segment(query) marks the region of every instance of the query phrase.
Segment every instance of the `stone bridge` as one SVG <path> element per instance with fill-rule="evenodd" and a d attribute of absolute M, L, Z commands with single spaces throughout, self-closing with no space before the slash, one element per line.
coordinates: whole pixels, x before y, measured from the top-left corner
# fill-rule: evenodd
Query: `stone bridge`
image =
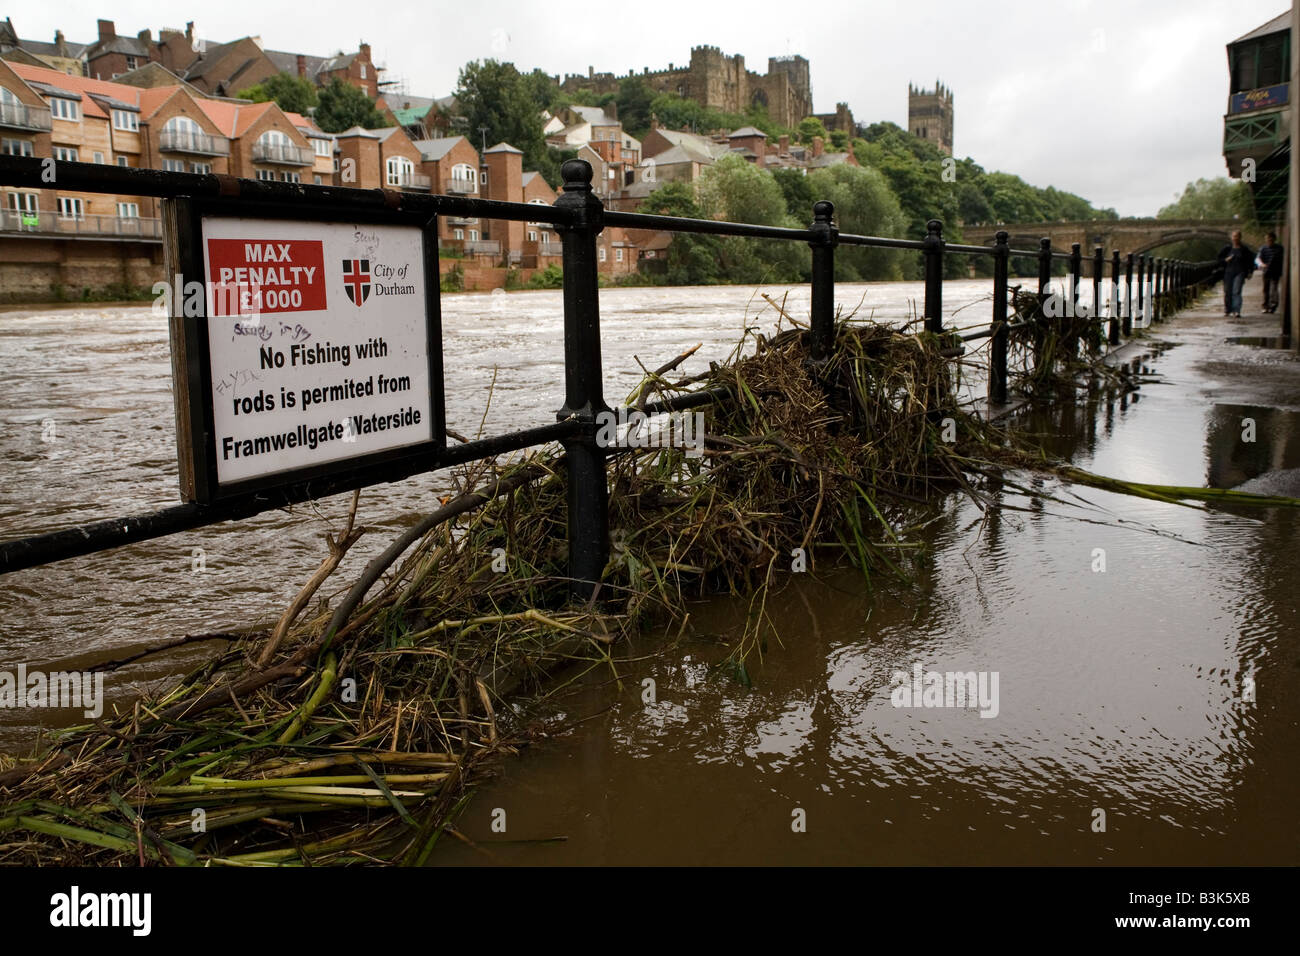
<path fill-rule="evenodd" d="M 962 227 L 963 242 L 973 245 L 991 245 L 998 230 L 1007 230 L 1012 249 L 1037 251 L 1041 237 L 1050 237 L 1054 251 L 1069 251 L 1071 243 L 1081 243 L 1084 259 L 1091 257 L 1095 246 L 1101 245 L 1108 261 L 1113 250 L 1141 254 L 1172 243 L 1196 239 L 1210 239 L 1226 244 L 1231 230 L 1242 228 L 1244 243 L 1257 250 L 1262 243 L 1264 231 L 1261 227 L 1242 224 L 1234 220 L 1157 219 L 1153 218 L 1004 224 L 981 226 L 966 225 Z"/>

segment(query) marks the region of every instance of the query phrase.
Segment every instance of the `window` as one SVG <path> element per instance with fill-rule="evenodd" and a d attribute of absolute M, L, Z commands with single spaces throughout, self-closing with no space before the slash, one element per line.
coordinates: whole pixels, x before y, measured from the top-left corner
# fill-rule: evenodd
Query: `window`
<path fill-rule="evenodd" d="M 104 154 L 101 152 L 93 152 L 93 162 L 96 164 L 104 164 Z"/>
<path fill-rule="evenodd" d="M 340 169 L 340 160 L 336 157 L 333 161 L 333 172 L 338 173 Z"/>
<path fill-rule="evenodd" d="M 367 79 L 367 66 L 363 63 L 359 65 L 360 67 L 360 79 Z"/>
<path fill-rule="evenodd" d="M 483 186 L 488 184 L 488 170 L 483 169 L 480 174 L 480 182 Z"/>
<path fill-rule="evenodd" d="M 4 139 L 0 141 L 0 154 L 6 155 L 30 157 L 34 155 L 32 142 L 27 140 Z"/>
<path fill-rule="evenodd" d="M 617 248 L 615 251 L 615 260 L 620 263 L 624 261 L 624 248 Z"/>
<path fill-rule="evenodd" d="M 112 113 L 113 125 L 114 129 L 136 132 L 140 126 L 138 122 L 139 118 L 137 113 L 131 111 L 114 109 Z"/>
<path fill-rule="evenodd" d="M 479 231 L 471 229 L 469 235 L 471 241 L 478 241 L 479 237 Z"/>
<path fill-rule="evenodd" d="M 211 163 L 194 162 L 191 165 L 191 172 L 198 174 L 211 174 L 212 170 Z"/>
<path fill-rule="evenodd" d="M 119 202 L 116 204 L 117 210 L 117 215 L 122 218 L 139 218 L 139 208 L 138 203 L 130 202 Z"/>
<path fill-rule="evenodd" d="M 117 165 L 120 167 L 128 167 L 128 161 L 126 156 L 117 156 Z"/>
<path fill-rule="evenodd" d="M 281 181 L 287 182 L 298 183 L 300 182 L 300 174 L 296 172 L 281 172 L 280 177 Z"/>
<path fill-rule="evenodd" d="M 414 165 L 408 158 L 398 156 L 389 158 L 386 162 L 387 185 L 398 186 L 410 183 L 414 170 Z"/>
<path fill-rule="evenodd" d="M 51 97 L 50 102 L 51 113 L 54 118 L 70 121 L 80 121 L 80 100 L 65 99 L 60 97 Z"/>
<path fill-rule="evenodd" d="M 452 170 L 452 178 L 454 182 L 465 185 L 468 188 L 464 191 L 474 192 L 478 177 L 474 169 L 470 165 L 461 163 L 454 166 Z"/>
<path fill-rule="evenodd" d="M 333 140 L 315 138 L 317 139 L 312 139 L 313 149 L 316 156 L 329 158 L 332 154 Z"/>
<path fill-rule="evenodd" d="M 162 167 L 164 171 L 173 172 L 185 172 L 185 161 L 176 159 L 162 159 Z"/>
<path fill-rule="evenodd" d="M 56 147 L 53 148 L 53 154 L 56 161 L 62 161 L 73 162 L 78 161 L 78 149 L 71 147 Z"/>
<path fill-rule="evenodd" d="M 84 211 L 83 200 L 79 198 L 65 197 L 59 197 L 57 201 L 59 217 L 65 219 L 74 219 L 79 220 L 84 217 Z"/>
<path fill-rule="evenodd" d="M 256 179 L 263 181 L 275 181 L 275 174 L 273 170 L 258 169 L 256 172 Z"/>
<path fill-rule="evenodd" d="M 322 177 L 319 175 L 314 175 L 313 180 L 314 185 L 322 185 Z"/>
<path fill-rule="evenodd" d="M 538 242 L 538 233 L 535 231 L 529 231 L 527 235 L 530 242 Z"/>
<path fill-rule="evenodd" d="M 10 210 L 16 212 L 36 213 L 38 210 L 38 194 L 34 193 L 22 193 L 12 192 L 8 194 L 8 201 Z"/>
<path fill-rule="evenodd" d="M 598 250 L 598 257 L 599 261 L 603 263 L 607 260 L 607 252 L 606 248 L 602 246 Z"/>
<path fill-rule="evenodd" d="M 126 59 L 127 70 L 133 70 L 137 68 L 137 57 L 127 54 Z"/>
<path fill-rule="evenodd" d="M 460 228 L 457 228 L 453 230 L 454 239 L 459 240 L 464 240 L 464 230 Z"/>

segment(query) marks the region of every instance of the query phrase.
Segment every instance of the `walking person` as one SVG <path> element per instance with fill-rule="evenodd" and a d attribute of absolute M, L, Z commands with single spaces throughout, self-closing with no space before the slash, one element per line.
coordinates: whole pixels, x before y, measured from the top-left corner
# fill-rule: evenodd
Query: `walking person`
<path fill-rule="evenodd" d="M 1224 276 L 1225 316 L 1241 317 L 1242 291 L 1245 282 L 1254 271 L 1254 252 L 1242 243 L 1242 235 L 1240 230 L 1234 230 L 1230 237 L 1230 243 L 1221 250 L 1217 258 L 1224 267 Z"/>
<path fill-rule="evenodd" d="M 1270 231 L 1266 236 L 1266 242 L 1259 251 L 1258 258 L 1264 269 L 1263 281 L 1264 289 L 1264 297 L 1263 312 L 1268 313 L 1275 313 L 1279 304 L 1279 292 L 1284 260 L 1284 248 L 1276 242 L 1276 233 Z"/>

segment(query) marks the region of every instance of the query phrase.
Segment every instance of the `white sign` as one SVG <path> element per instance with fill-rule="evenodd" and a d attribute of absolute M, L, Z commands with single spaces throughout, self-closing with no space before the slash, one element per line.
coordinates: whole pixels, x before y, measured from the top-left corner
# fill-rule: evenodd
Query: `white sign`
<path fill-rule="evenodd" d="M 208 284 L 208 327 L 217 481 L 226 484 L 428 442 L 433 436 L 422 232 L 419 227 L 300 222 L 247 218 L 203 217 L 203 255 Z"/>

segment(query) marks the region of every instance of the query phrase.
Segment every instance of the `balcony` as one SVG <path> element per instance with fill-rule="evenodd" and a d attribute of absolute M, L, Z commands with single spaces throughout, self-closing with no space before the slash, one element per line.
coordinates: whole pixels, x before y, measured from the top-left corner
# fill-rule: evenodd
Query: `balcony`
<path fill-rule="evenodd" d="M 0 108 L 0 127 L 32 131 L 50 131 L 52 127 L 51 113 L 48 108 L 28 106 L 20 103 L 1 103 Z"/>
<path fill-rule="evenodd" d="M 456 226 L 460 226 L 475 225 L 480 221 L 476 218 L 455 216 L 451 216 L 447 218 L 449 223 Z"/>
<path fill-rule="evenodd" d="M 54 211 L 21 212 L 4 209 L 0 214 L 0 235 L 15 233 L 31 233 L 67 238 L 108 239 L 162 241 L 161 220 L 151 218 L 87 215 L 76 218 L 64 218 Z"/>
<path fill-rule="evenodd" d="M 1227 113 L 1233 115 L 1263 109 L 1281 108 L 1289 103 L 1289 83 L 1282 83 L 1271 86 L 1234 93 L 1230 95 Z"/>
<path fill-rule="evenodd" d="M 478 185 L 476 180 L 468 179 L 449 179 L 444 182 L 444 194 L 476 194 L 478 191 Z"/>
<path fill-rule="evenodd" d="M 537 251 L 537 255 L 542 256 L 553 256 L 558 257 L 562 255 L 563 251 L 563 246 L 559 243 L 539 243 Z"/>
<path fill-rule="evenodd" d="M 467 240 L 464 244 L 464 250 L 467 255 L 487 255 L 496 256 L 500 255 L 500 242 L 496 240 Z"/>
<path fill-rule="evenodd" d="M 309 149 L 286 144 L 260 142 L 253 145 L 251 158 L 253 162 L 287 165 L 304 166 L 310 166 L 314 164 L 313 152 Z"/>
<path fill-rule="evenodd" d="M 404 174 L 387 176 L 387 186 L 406 190 L 427 192 L 431 191 L 432 180 L 429 176 L 417 173 L 406 173 Z"/>
<path fill-rule="evenodd" d="M 230 151 L 230 142 L 226 137 L 215 136 L 184 130 L 163 130 L 160 135 L 159 148 L 161 152 L 174 152 L 210 156 L 228 156 Z"/>

